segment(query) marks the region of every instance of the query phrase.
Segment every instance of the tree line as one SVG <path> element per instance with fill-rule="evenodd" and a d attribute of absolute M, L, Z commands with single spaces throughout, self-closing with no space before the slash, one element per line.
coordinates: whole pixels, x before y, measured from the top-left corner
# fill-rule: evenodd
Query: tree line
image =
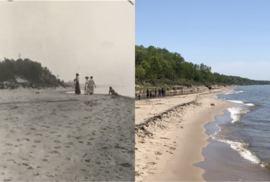
<path fill-rule="evenodd" d="M 230 85 L 234 84 L 241 85 L 255 85 L 270 84 L 270 81 L 263 81 L 251 80 L 246 78 L 242 78 L 237 76 L 229 76 L 221 74 L 215 72 L 211 72 L 211 67 L 208 66 L 202 63 L 200 65 L 191 63 L 192 62 L 186 62 L 184 58 L 180 54 L 176 52 L 170 52 L 164 48 L 157 48 L 153 46 L 147 47 L 135 45 L 135 66 L 136 82 L 139 82 L 147 80 L 152 80 L 165 79 L 176 82 L 181 79 L 191 80 L 205 85 L 219 84 Z"/>
<path fill-rule="evenodd" d="M 50 70 L 46 67 L 42 67 L 41 63 L 34 61 L 31 60 L 27 58 L 25 59 L 18 59 L 16 60 L 4 58 L 4 60 L 0 62 L 0 82 L 6 81 L 15 82 L 17 77 L 27 80 L 29 83 L 40 86 L 41 87 L 56 87 L 60 85 L 65 87 L 65 84 L 63 80 L 62 81 L 52 74 Z"/>

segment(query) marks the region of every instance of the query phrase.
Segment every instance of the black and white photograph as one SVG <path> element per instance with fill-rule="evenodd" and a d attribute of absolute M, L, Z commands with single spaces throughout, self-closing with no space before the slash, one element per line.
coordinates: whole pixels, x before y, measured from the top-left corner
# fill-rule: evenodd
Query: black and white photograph
<path fill-rule="evenodd" d="M 135 180 L 134 155 L 135 94 L 135 1 L 121 0 L 109 0 L 105 1 L 0 1 L 0 20 L 1 24 L 0 33 L 0 181 L 131 181 Z"/>

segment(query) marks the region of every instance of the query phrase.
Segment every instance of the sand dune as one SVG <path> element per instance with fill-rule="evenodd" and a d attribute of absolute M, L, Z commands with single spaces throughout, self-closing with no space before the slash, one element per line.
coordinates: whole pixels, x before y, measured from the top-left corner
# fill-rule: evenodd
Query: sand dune
<path fill-rule="evenodd" d="M 31 180 L 44 180 L 48 181 L 57 180 L 89 180 L 101 181 L 110 180 L 119 181 L 134 180 L 134 99 L 122 97 L 113 97 L 106 95 L 80 96 L 46 90 L 48 91 L 40 91 L 36 95 L 36 91 L 1 91 L 0 116 L 0 143 L 1 147 L 0 158 L 0 180 L 12 181 Z"/>

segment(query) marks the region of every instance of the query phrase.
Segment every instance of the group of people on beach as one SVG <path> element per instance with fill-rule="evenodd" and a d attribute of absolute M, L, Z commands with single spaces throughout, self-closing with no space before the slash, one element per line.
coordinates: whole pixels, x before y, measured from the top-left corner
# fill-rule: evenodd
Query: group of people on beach
<path fill-rule="evenodd" d="M 94 86 L 96 89 L 95 81 L 94 83 L 93 76 L 90 76 L 90 81 L 88 76 L 85 77 L 86 80 L 84 90 L 84 94 L 86 95 L 90 95 L 94 94 Z M 75 94 L 81 94 L 80 86 L 79 81 L 79 75 L 77 72 L 76 77 L 74 80 L 75 86 Z M 113 95 L 118 95 L 111 86 L 110 88 L 109 86 L 109 96 L 110 94 Z"/>
<path fill-rule="evenodd" d="M 90 95 L 94 94 L 94 86 L 96 89 L 96 86 L 94 80 L 93 81 L 93 76 L 90 77 L 90 81 L 88 76 L 85 77 L 86 81 L 85 83 L 84 94 L 86 95 Z M 79 75 L 77 72 L 76 77 L 74 80 L 75 86 L 75 94 L 79 94 L 77 95 L 81 94 L 80 86 L 79 81 Z"/>
<path fill-rule="evenodd" d="M 165 97 L 166 93 L 166 89 L 163 88 L 159 89 L 151 90 L 147 89 L 146 92 L 146 97 L 149 98 L 150 98 Z M 139 93 L 138 96 L 139 101 L 141 97 Z"/>

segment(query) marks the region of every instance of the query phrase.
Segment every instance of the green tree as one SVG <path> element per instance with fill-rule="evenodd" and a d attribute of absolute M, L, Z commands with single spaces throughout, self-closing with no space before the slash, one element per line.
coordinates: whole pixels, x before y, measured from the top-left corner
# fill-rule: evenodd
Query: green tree
<path fill-rule="evenodd" d="M 143 80 L 146 72 L 144 68 L 143 70 L 143 68 L 140 64 L 140 66 L 136 67 L 135 72 L 136 73 L 136 77 L 141 81 Z"/>

